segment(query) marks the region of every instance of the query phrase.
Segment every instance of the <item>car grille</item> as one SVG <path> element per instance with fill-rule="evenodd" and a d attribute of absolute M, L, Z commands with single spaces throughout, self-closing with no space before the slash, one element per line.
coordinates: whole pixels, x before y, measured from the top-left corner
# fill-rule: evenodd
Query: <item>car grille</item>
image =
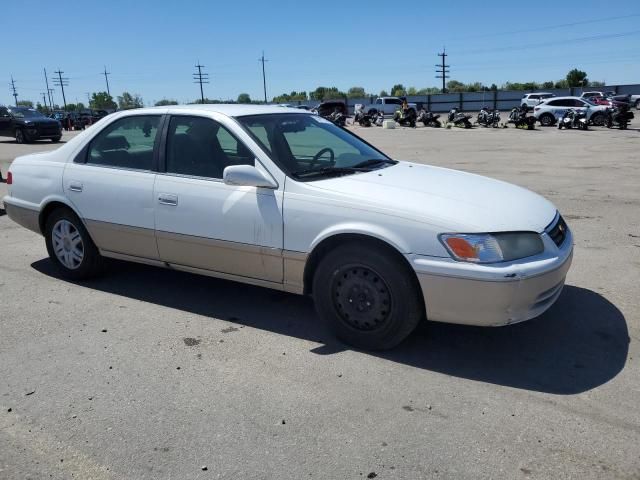
<path fill-rule="evenodd" d="M 54 124 L 41 124 L 37 126 L 40 135 L 58 135 L 60 132 L 58 125 Z"/>
<path fill-rule="evenodd" d="M 551 224 L 546 230 L 550 237 L 559 248 L 562 245 L 567 235 L 568 227 L 562 216 L 558 215 L 556 222 Z"/>

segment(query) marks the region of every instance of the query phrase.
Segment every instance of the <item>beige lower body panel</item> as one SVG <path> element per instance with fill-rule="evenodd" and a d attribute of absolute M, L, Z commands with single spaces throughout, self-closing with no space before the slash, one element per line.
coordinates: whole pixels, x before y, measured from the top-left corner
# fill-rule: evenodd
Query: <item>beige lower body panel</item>
<path fill-rule="evenodd" d="M 93 241 L 99 249 L 117 253 L 150 259 L 159 260 L 159 258 L 154 231 L 151 229 L 135 227 L 111 223 L 85 219 L 85 224 Z"/>
<path fill-rule="evenodd" d="M 8 216 L 15 222 L 24 227 L 37 233 L 42 234 L 39 224 L 39 211 L 10 204 L 12 203 L 5 202 L 5 209 Z"/>
<path fill-rule="evenodd" d="M 497 326 L 520 322 L 539 316 L 551 306 L 560 295 L 568 271 L 571 264 L 571 255 L 560 267 L 530 278 L 501 281 L 489 281 L 418 273 L 418 278 L 424 297 L 428 319 L 434 321 L 483 326 Z"/>

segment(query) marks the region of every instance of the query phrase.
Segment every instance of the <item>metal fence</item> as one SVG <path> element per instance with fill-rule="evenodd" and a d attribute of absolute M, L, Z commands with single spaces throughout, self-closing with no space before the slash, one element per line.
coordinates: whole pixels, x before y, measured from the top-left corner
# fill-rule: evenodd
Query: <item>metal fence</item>
<path fill-rule="evenodd" d="M 610 85 L 602 87 L 589 87 L 583 88 L 579 87 L 560 89 L 543 89 L 530 91 L 522 90 L 504 90 L 481 92 L 469 92 L 407 96 L 408 101 L 433 112 L 447 112 L 453 108 L 457 108 L 463 111 L 478 111 L 484 106 L 500 110 L 510 110 L 521 105 L 523 96 L 528 93 L 545 92 L 551 93 L 557 96 L 579 96 L 585 91 L 614 91 L 617 95 L 640 94 L 640 84 L 632 84 L 628 85 Z M 353 114 L 355 104 L 364 104 L 365 108 L 374 104 L 376 97 L 369 97 L 365 98 L 351 98 L 345 99 L 350 114 Z M 306 105 L 312 108 L 317 106 L 320 101 L 305 101 L 291 102 L 291 104 Z"/>

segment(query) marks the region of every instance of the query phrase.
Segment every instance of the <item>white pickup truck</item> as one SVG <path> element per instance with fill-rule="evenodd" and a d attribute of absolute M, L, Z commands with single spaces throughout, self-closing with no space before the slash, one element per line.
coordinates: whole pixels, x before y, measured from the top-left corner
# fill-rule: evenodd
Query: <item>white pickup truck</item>
<path fill-rule="evenodd" d="M 373 114 L 382 111 L 386 115 L 393 115 L 400 107 L 401 109 L 402 101 L 399 97 L 380 97 L 376 99 L 374 104 L 365 107 L 365 111 L 369 114 Z M 416 103 L 408 103 L 410 108 L 417 109 Z"/>

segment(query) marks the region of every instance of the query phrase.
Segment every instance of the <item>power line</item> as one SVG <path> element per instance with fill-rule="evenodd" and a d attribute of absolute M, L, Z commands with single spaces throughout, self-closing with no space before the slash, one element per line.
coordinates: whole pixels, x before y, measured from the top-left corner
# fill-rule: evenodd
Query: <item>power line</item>
<path fill-rule="evenodd" d="M 17 106 L 18 99 L 17 101 L 18 95 L 16 89 L 14 80 L 12 76 L 11 77 L 11 87 L 13 92 L 12 94 L 14 98 L 14 102 L 16 106 Z"/>
<path fill-rule="evenodd" d="M 442 78 L 442 93 L 446 93 L 446 79 L 450 77 L 449 65 L 447 65 L 445 60 L 448 55 L 446 54 L 446 50 L 443 46 L 443 52 L 438 54 L 442 61 L 440 65 L 436 65 L 436 72 L 438 75 L 434 78 Z"/>
<path fill-rule="evenodd" d="M 105 79 L 107 89 L 107 93 L 110 97 L 110 92 L 108 79 L 108 75 L 110 75 L 110 72 L 107 72 L 106 65 L 104 67 L 104 72 L 103 72 Z"/>
<path fill-rule="evenodd" d="M 54 85 L 61 87 L 63 99 L 64 108 L 66 111 L 67 107 L 66 100 L 65 96 L 64 87 L 69 85 L 68 81 L 68 77 L 62 77 L 62 73 L 64 73 L 63 71 L 57 70 L 59 71 L 54 71 L 58 76 L 58 78 L 54 77 L 53 79 Z"/>
<path fill-rule="evenodd" d="M 264 58 L 264 50 L 260 59 L 258 59 L 262 64 L 263 87 L 264 91 L 264 99 L 265 105 L 267 102 L 266 79 L 265 72 L 265 65 L 264 65 L 268 60 Z"/>
<path fill-rule="evenodd" d="M 203 83 L 209 83 L 208 73 L 202 73 L 202 68 L 204 68 L 204 65 L 200 65 L 198 60 L 198 62 L 195 66 L 199 71 L 193 74 L 194 83 L 199 83 L 201 92 L 201 100 L 204 105 Z"/>

